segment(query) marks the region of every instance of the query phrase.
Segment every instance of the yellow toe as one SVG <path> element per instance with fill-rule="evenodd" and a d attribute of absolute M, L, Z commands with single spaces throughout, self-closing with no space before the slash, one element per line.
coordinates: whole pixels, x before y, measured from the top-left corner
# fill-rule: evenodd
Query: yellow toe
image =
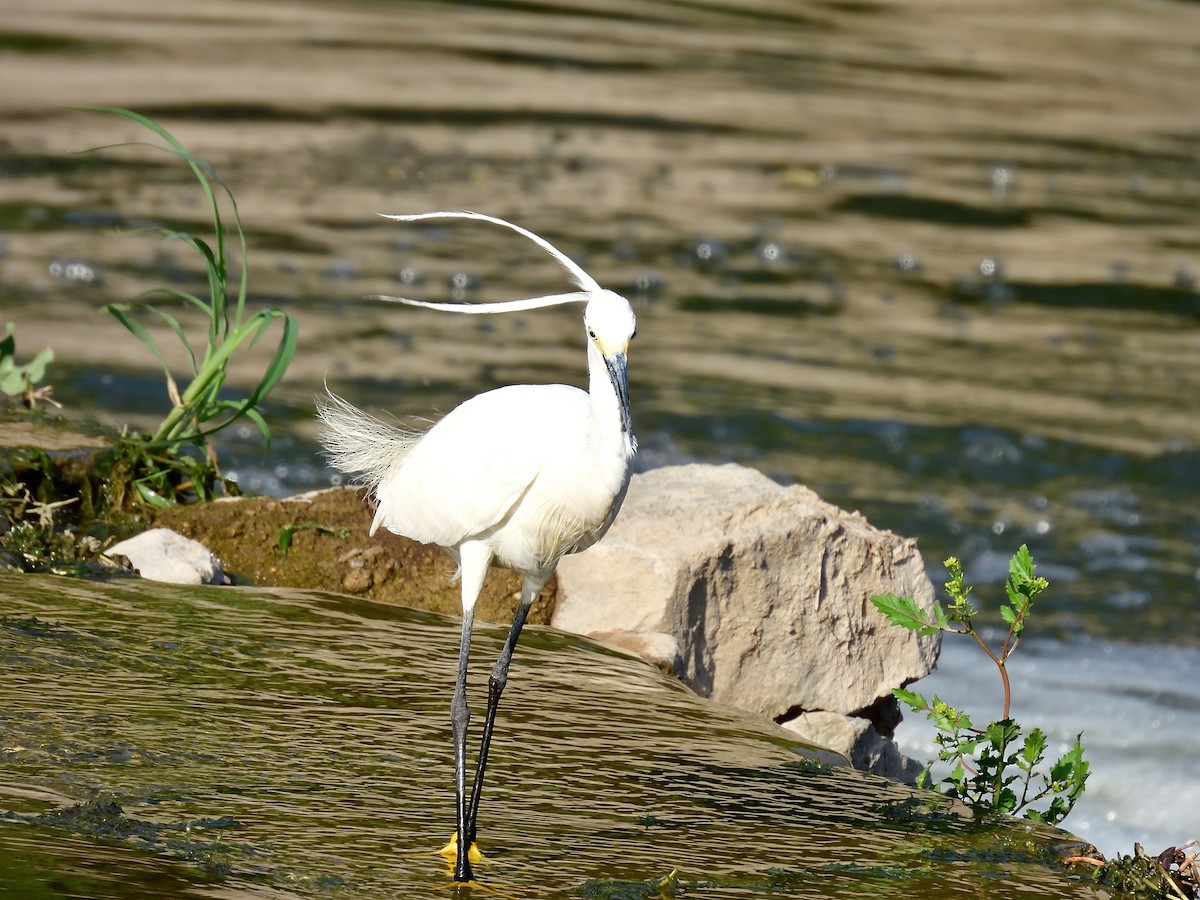
<path fill-rule="evenodd" d="M 453 865 L 457 858 L 457 852 L 458 834 L 456 830 L 451 836 L 447 844 L 437 852 Z M 470 846 L 468 853 L 468 859 L 470 863 L 476 864 L 483 860 L 484 858 L 475 841 Z"/>

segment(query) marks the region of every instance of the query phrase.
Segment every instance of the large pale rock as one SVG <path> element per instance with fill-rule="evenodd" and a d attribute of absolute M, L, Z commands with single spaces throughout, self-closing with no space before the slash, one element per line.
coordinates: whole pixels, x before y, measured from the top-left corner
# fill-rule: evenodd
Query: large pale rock
<path fill-rule="evenodd" d="M 105 555 L 126 557 L 141 577 L 149 580 L 179 584 L 204 584 L 221 585 L 229 583 L 220 563 L 204 545 L 166 528 L 158 528 L 148 530 L 115 545 Z"/>
<path fill-rule="evenodd" d="M 928 611 L 936 602 L 915 542 L 872 527 L 862 516 L 833 507 L 804 486 L 782 487 L 758 472 L 739 466 L 688 465 L 655 470 L 634 476 L 621 512 L 605 540 L 584 553 L 564 558 L 558 567 L 559 593 L 552 625 L 623 646 L 672 668 L 700 694 L 780 720 L 818 711 L 865 715 L 895 688 L 932 672 L 940 645 L 940 635 L 921 637 L 891 624 L 868 602 L 871 595 L 889 592 L 912 597 Z"/>

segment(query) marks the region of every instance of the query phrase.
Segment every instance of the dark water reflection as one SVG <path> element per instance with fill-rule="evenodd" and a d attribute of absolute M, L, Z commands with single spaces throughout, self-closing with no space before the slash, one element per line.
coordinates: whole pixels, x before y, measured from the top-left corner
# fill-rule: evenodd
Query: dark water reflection
<path fill-rule="evenodd" d="M 275 896 L 418 897 L 447 885 L 446 870 L 434 851 L 447 837 L 452 799 L 447 708 L 458 624 L 435 616 L 316 593 L 167 588 L 132 582 L 105 584 L 0 576 L 0 726 L 4 776 L 0 794 L 0 884 L 24 897 Z M 481 876 L 504 896 L 600 896 L 627 881 L 625 893 L 677 870 L 688 896 L 856 897 L 867 891 L 909 897 L 977 896 L 982 885 L 1008 897 L 1077 895 L 1052 864 L 1049 847 L 1061 834 L 1045 828 L 975 826 L 935 795 L 916 802 L 905 788 L 820 763 L 785 733 L 737 711 L 699 700 L 657 670 L 582 640 L 536 628 L 521 649 L 500 729 L 480 827 L 489 861 Z M 485 656 L 497 651 L 502 632 L 484 627 L 476 651 Z"/>

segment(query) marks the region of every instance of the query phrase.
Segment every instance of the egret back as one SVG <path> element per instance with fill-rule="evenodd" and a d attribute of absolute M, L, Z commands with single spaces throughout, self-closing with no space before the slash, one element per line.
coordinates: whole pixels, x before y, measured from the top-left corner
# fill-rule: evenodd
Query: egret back
<path fill-rule="evenodd" d="M 371 531 L 381 527 L 421 542 L 453 548 L 467 540 L 487 540 L 500 563 L 526 573 L 553 567 L 559 556 L 590 545 L 607 530 L 628 479 L 626 458 L 596 462 L 588 394 L 565 385 L 520 385 L 500 388 L 470 398 L 423 433 L 405 431 L 378 421 L 337 397 L 321 405 L 322 439 L 336 468 L 360 473 L 379 503 Z"/>

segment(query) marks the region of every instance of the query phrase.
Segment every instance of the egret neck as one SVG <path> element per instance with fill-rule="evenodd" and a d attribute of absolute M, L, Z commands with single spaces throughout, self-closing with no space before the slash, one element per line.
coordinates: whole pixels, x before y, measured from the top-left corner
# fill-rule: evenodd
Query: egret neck
<path fill-rule="evenodd" d="M 633 435 L 627 373 L 627 356 L 624 347 L 603 353 L 596 342 L 592 342 L 588 348 L 589 362 L 589 387 L 593 424 L 593 441 L 609 446 L 613 439 L 619 441 L 619 453 L 623 461 L 633 457 L 636 450 L 636 439 Z"/>

